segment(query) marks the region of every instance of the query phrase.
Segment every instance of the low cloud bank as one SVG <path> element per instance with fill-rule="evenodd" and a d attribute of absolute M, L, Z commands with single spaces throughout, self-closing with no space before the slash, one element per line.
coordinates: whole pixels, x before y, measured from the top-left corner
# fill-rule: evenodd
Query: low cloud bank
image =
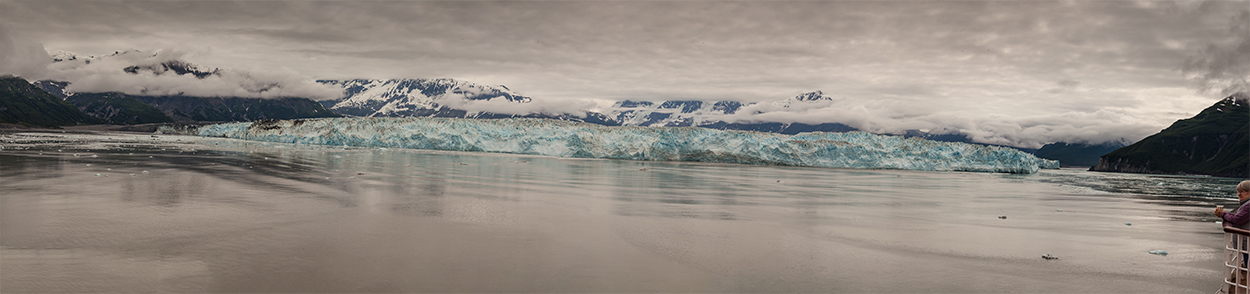
<path fill-rule="evenodd" d="M 196 66 L 183 61 L 185 52 L 170 48 L 153 52 L 133 51 L 120 52 L 100 57 L 80 56 L 65 52 L 58 52 L 57 58 L 73 58 L 48 65 L 48 72 L 39 78 L 70 82 L 69 92 L 121 92 L 134 95 L 178 95 L 208 97 L 238 97 L 263 98 L 299 97 L 317 100 L 334 99 L 342 96 L 342 89 L 317 83 L 311 78 L 290 70 L 266 71 L 254 71 L 231 69 L 210 69 Z M 185 66 L 198 73 L 213 73 L 200 76 L 189 73 L 180 74 L 169 68 L 170 65 Z"/>
<path fill-rule="evenodd" d="M 40 80 L 70 81 L 69 92 L 121 92 L 134 95 L 179 95 L 209 97 L 239 97 L 262 98 L 300 97 L 318 100 L 342 98 L 342 89 L 317 83 L 311 78 L 289 69 L 267 70 L 207 69 L 187 63 L 182 59 L 186 52 L 170 48 L 149 52 L 134 50 L 96 57 L 61 51 L 49 54 L 41 44 L 14 36 L 5 27 L 0 27 L 0 75 L 16 75 L 31 81 Z M 213 74 L 201 77 L 194 74 L 179 74 L 162 66 L 176 63 Z M 62 61 L 54 62 L 53 55 Z"/>
<path fill-rule="evenodd" d="M 1028 148 L 1039 148 L 1046 144 L 1056 142 L 1099 144 L 1117 142 L 1134 142 L 1156 132 L 1160 129 L 1155 123 L 1115 109 L 1105 108 L 1090 112 L 1070 112 L 1032 116 L 988 115 L 957 112 L 927 112 L 922 106 L 889 99 L 860 100 L 854 99 L 840 99 L 829 101 L 778 103 L 760 103 L 743 107 L 734 114 L 725 116 L 724 120 L 731 122 L 772 122 L 816 124 L 833 122 L 840 123 L 868 132 L 888 134 L 902 134 L 910 130 L 922 130 L 937 134 L 967 134 L 974 142 Z"/>
<path fill-rule="evenodd" d="M 487 100 L 470 100 L 460 96 L 448 95 L 434 100 L 435 102 L 448 107 L 474 112 L 485 112 L 516 115 L 538 114 L 559 115 L 565 114 L 581 118 L 586 116 L 587 110 L 595 107 L 597 103 L 587 100 L 569 100 L 565 101 L 547 100 L 536 98 L 526 103 L 513 102 L 499 98 Z"/>

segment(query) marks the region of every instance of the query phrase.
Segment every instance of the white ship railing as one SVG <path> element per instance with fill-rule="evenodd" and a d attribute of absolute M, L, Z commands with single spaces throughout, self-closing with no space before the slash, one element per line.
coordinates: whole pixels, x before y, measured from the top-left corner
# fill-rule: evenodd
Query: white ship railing
<path fill-rule="evenodd" d="M 1229 226 L 1225 226 L 1223 229 L 1225 233 L 1225 257 L 1224 262 L 1227 274 L 1221 289 L 1216 293 L 1243 294 L 1250 294 L 1250 289 L 1247 282 L 1250 278 L 1247 266 L 1246 259 L 1250 254 L 1250 231 Z"/>

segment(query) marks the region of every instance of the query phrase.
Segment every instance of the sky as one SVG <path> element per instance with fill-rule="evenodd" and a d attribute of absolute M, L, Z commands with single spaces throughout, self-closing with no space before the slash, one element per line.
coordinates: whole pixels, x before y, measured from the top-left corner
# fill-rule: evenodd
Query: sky
<path fill-rule="evenodd" d="M 1250 0 L 1202 1 L 1130 1 L 1106 0 L 1030 1 L 283 1 L 52 1 L 0 0 L 0 72 L 73 81 L 83 90 L 159 88 L 115 75 L 118 70 L 104 67 L 68 67 L 39 60 L 41 52 L 63 50 L 85 55 L 102 55 L 128 50 L 154 53 L 145 62 L 175 58 L 208 67 L 228 69 L 235 74 L 216 82 L 225 85 L 276 81 L 286 86 L 267 95 L 335 96 L 312 79 L 454 78 L 481 84 L 503 85 L 542 104 L 606 107 L 619 100 L 729 100 L 766 103 L 818 90 L 839 100 L 819 107 L 737 116 L 744 121 L 837 122 L 877 133 L 896 133 L 911 129 L 966 132 L 978 142 L 1033 148 L 1052 142 L 1095 143 L 1138 140 L 1198 112 L 1232 93 L 1250 88 Z M 238 94 L 241 87 L 188 86 L 170 82 L 161 89 L 214 95 Z"/>

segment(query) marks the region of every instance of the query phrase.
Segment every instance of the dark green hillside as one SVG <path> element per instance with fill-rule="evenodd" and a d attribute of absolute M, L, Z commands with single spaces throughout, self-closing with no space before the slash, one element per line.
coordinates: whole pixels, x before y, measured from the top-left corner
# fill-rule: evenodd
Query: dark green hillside
<path fill-rule="evenodd" d="M 1071 144 L 1063 142 L 1059 142 L 1045 145 L 1034 153 L 1037 157 L 1047 159 L 1058 160 L 1063 167 L 1076 166 L 1087 167 L 1097 165 L 1100 157 L 1125 146 L 1121 143 L 1110 143 L 1094 145 L 1077 143 Z"/>
<path fill-rule="evenodd" d="M 67 101 L 77 106 L 80 110 L 109 124 L 124 125 L 166 122 L 174 122 L 174 120 L 159 110 L 130 96 L 120 93 L 110 92 L 112 93 L 81 93 L 67 97 Z"/>
<path fill-rule="evenodd" d="M 139 124 L 163 122 L 206 122 L 229 121 L 248 121 L 264 119 L 295 119 L 302 118 L 335 117 L 339 116 L 318 103 L 306 98 L 276 98 L 270 99 L 231 97 L 152 96 L 143 96 L 120 93 L 78 93 L 66 99 L 88 114 L 102 119 L 111 124 Z"/>
<path fill-rule="evenodd" d="M 202 121 L 250 121 L 264 119 L 288 119 L 330 117 L 341 117 L 326 108 L 322 105 L 307 98 L 273 98 L 269 99 L 230 97 L 153 96 L 130 96 L 140 101 L 161 110 L 175 120 L 183 122 Z"/>
<path fill-rule="evenodd" d="M 17 123 L 41 126 L 58 126 L 99 123 L 98 120 L 85 114 L 69 103 L 38 88 L 21 78 L 12 76 L 0 77 L 0 123 Z"/>
<path fill-rule="evenodd" d="M 1246 93 L 1237 93 L 1220 101 L 1192 118 L 1177 121 L 1171 126 L 1158 133 L 1129 146 L 1119 149 L 1102 157 L 1097 165 L 1089 170 L 1096 171 L 1172 174 L 1200 174 L 1230 177 L 1246 177 L 1249 170 L 1247 164 L 1250 159 L 1250 137 L 1246 136 L 1250 129 L 1250 110 L 1247 106 L 1247 98 L 1250 98 Z"/>

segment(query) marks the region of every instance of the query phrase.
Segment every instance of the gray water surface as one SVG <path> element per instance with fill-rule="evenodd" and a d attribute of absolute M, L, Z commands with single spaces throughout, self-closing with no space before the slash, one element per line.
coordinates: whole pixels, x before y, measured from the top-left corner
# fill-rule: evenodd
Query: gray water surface
<path fill-rule="evenodd" d="M 1220 286 L 1223 236 L 1210 211 L 1218 203 L 1234 208 L 1233 179 L 1094 173 L 1074 169 L 1050 170 L 1030 175 L 777 167 L 768 166 L 572 159 L 494 154 L 292 145 L 222 139 L 125 133 L 20 133 L 0 135 L 0 292 L 828 292 L 1095 292 L 1210 293 Z M 1167 257 L 1146 253 L 1155 249 L 1169 251 Z"/>

